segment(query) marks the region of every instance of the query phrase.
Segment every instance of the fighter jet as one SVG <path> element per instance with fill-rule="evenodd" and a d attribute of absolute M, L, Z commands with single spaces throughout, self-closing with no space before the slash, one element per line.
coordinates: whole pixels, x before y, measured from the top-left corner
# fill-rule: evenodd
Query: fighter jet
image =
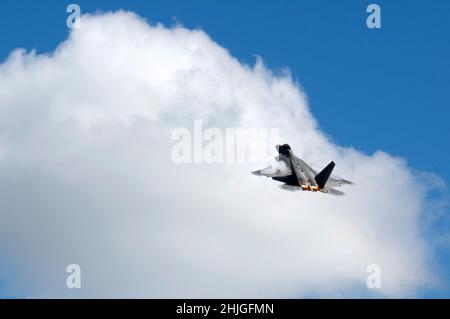
<path fill-rule="evenodd" d="M 263 169 L 252 172 L 252 174 L 259 176 L 265 176 L 270 177 L 274 180 L 285 183 L 279 187 L 286 190 L 295 191 L 301 190 L 306 191 L 321 192 L 334 195 L 344 195 L 344 193 L 334 188 L 347 184 L 353 184 L 352 182 L 332 175 L 331 174 L 335 166 L 333 161 L 328 164 L 324 169 L 318 172 L 302 160 L 294 155 L 291 148 L 287 143 L 283 145 L 277 145 L 276 148 L 279 154 L 276 158 L 277 164 Z"/>

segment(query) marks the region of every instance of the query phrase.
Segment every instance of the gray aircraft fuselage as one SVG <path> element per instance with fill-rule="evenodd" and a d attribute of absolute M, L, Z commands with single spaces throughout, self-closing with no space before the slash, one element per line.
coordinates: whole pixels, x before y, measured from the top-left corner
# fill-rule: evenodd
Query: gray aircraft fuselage
<path fill-rule="evenodd" d="M 269 167 L 252 172 L 254 175 L 271 177 L 274 180 L 285 183 L 279 187 L 284 189 L 291 190 L 318 191 L 325 193 L 330 193 L 336 195 L 344 195 L 341 191 L 335 189 L 332 187 L 338 187 L 344 184 L 353 184 L 350 181 L 332 176 L 330 175 L 336 164 L 332 161 L 321 171 L 319 173 L 302 160 L 294 155 L 291 148 L 288 144 L 275 146 L 280 154 L 276 158 L 277 162 L 284 164 L 276 168 Z"/>

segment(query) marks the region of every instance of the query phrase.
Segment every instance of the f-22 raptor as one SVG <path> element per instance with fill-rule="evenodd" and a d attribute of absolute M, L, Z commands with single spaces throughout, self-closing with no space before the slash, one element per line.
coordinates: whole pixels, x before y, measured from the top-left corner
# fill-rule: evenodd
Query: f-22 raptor
<path fill-rule="evenodd" d="M 344 193 L 334 188 L 347 184 L 353 184 L 351 181 L 330 175 L 336 165 L 332 160 L 324 169 L 318 172 L 302 160 L 294 155 L 291 148 L 287 143 L 283 145 L 277 145 L 276 148 L 279 154 L 276 158 L 277 164 L 276 166 L 270 166 L 266 168 L 252 172 L 253 175 L 271 177 L 272 179 L 283 183 L 280 188 L 292 191 L 296 191 L 300 190 L 305 191 L 321 192 L 334 195 L 344 195 Z"/>

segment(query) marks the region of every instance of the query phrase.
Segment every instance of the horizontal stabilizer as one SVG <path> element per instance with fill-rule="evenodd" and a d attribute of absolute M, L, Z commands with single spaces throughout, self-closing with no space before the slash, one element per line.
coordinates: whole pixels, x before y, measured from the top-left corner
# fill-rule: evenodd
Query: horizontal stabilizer
<path fill-rule="evenodd" d="M 327 190 L 326 188 L 328 194 L 338 196 L 345 195 L 345 193 L 341 191 L 337 190 L 333 188 L 328 188 L 327 186 Z"/>
<path fill-rule="evenodd" d="M 345 185 L 343 184 L 353 185 L 355 184 L 351 181 L 344 179 L 339 179 L 340 184 Z"/>
<path fill-rule="evenodd" d="M 332 161 L 319 173 L 315 176 L 315 180 L 320 189 L 324 188 L 325 185 L 333 170 L 335 166 L 335 163 Z"/>
<path fill-rule="evenodd" d="M 285 190 L 292 191 L 292 192 L 299 191 L 301 188 L 300 187 L 286 184 L 281 184 L 283 185 L 279 185 L 280 188 Z"/>

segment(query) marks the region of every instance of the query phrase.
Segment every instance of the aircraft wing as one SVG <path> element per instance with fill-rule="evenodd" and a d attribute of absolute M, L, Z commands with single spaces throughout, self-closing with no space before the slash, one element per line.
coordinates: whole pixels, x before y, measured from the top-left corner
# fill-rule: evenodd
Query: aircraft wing
<path fill-rule="evenodd" d="M 295 186 L 287 184 L 283 184 L 278 186 L 281 187 L 279 188 L 286 190 L 294 192 L 297 191 L 301 190 L 301 189 L 299 186 Z"/>
<path fill-rule="evenodd" d="M 343 185 L 353 185 L 354 183 L 350 181 L 334 175 L 331 175 L 327 181 L 326 186 L 333 187 L 339 187 Z M 311 166 L 313 171 L 317 172 L 317 170 L 319 167 L 319 166 L 312 164 Z"/>
<path fill-rule="evenodd" d="M 353 185 L 354 183 L 348 180 L 344 179 L 334 176 L 330 176 L 326 184 L 326 186 L 333 187 L 339 187 L 343 185 Z"/>
<path fill-rule="evenodd" d="M 329 187 L 325 187 L 325 193 L 332 195 L 338 196 L 343 195 L 345 195 L 345 193 L 339 190 Z"/>
<path fill-rule="evenodd" d="M 288 176 L 292 175 L 291 170 L 291 169 L 288 164 L 284 161 L 278 161 L 276 164 L 262 169 L 253 172 L 251 173 L 258 176 L 277 177 L 281 177 Z"/>

